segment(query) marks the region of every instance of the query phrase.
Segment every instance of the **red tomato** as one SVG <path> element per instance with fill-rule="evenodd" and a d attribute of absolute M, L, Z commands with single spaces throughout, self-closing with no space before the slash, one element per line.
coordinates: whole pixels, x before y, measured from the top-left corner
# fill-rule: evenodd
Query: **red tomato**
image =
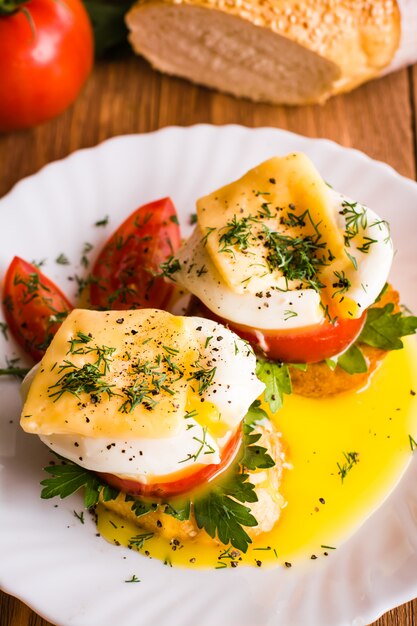
<path fill-rule="evenodd" d="M 3 294 L 3 306 L 5 318 L 11 332 L 16 341 L 37 361 L 41 359 L 54 335 L 63 320 L 72 309 L 72 305 L 54 283 L 41 273 L 39 269 L 16 256 L 9 267 L 5 276 Z"/>
<path fill-rule="evenodd" d="M 234 323 L 215 315 L 200 302 L 194 304 L 194 297 L 189 314 L 207 317 L 226 325 L 238 335 L 249 342 L 256 351 L 262 353 L 270 359 L 290 363 L 314 363 L 333 357 L 348 348 L 356 339 L 362 330 L 366 317 L 366 311 L 359 319 L 337 319 L 334 324 L 325 321 L 317 325 L 290 330 L 261 330 Z"/>
<path fill-rule="evenodd" d="M 164 308 L 170 297 L 174 288 L 172 284 L 165 281 L 162 276 L 154 276 L 161 272 L 160 265 L 171 257 L 178 249 L 181 243 L 179 226 L 175 208 L 170 198 L 165 198 L 140 207 L 121 224 L 103 248 L 93 268 L 90 290 L 90 299 L 93 306 L 104 309 L 122 310 L 148 307 L 157 308 Z"/>
<path fill-rule="evenodd" d="M 74 101 L 90 72 L 93 64 L 93 36 L 90 22 L 81 0 L 31 0 L 26 4 L 16 0 L 17 10 L 7 15 L 0 1 L 0 131 L 9 131 L 33 126 L 54 117 L 62 112 Z"/>
<path fill-rule="evenodd" d="M 240 427 L 234 436 L 230 439 L 223 452 L 220 464 L 213 464 L 201 467 L 197 470 L 187 473 L 184 477 L 164 482 L 147 484 L 136 481 L 121 478 L 112 474 L 102 473 L 98 473 L 108 484 L 130 495 L 135 496 L 155 497 L 160 498 L 171 497 L 183 494 L 192 490 L 211 481 L 228 468 L 234 459 L 240 447 L 242 440 L 242 435 Z"/>

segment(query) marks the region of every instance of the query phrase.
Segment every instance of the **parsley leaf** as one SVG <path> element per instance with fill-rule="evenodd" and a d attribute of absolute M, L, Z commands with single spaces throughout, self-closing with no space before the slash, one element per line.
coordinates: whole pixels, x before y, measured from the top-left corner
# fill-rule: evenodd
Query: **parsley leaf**
<path fill-rule="evenodd" d="M 165 503 L 164 513 L 171 516 L 180 521 L 184 521 L 190 518 L 190 500 L 180 503 Z"/>
<path fill-rule="evenodd" d="M 257 361 L 256 373 L 258 377 L 266 386 L 264 393 L 265 400 L 269 405 L 272 413 L 276 413 L 282 406 L 284 393 L 291 394 L 292 390 L 291 379 L 287 365 L 279 362 L 275 362 L 259 359 Z"/>
<path fill-rule="evenodd" d="M 415 333 L 417 329 L 417 317 L 410 315 L 405 315 L 401 312 L 393 314 L 394 307 L 394 303 L 389 303 L 383 307 L 370 308 L 367 313 L 366 321 L 363 329 L 356 342 L 351 346 L 341 355 L 337 358 L 337 364 L 349 374 L 364 373 L 368 369 L 366 360 L 360 348 L 360 344 L 366 344 L 384 350 L 395 350 L 403 348 L 403 343 L 401 337 Z"/>
<path fill-rule="evenodd" d="M 245 552 L 252 540 L 243 527 L 255 527 L 258 523 L 252 514 L 250 508 L 230 497 L 229 493 L 241 501 L 256 501 L 257 497 L 254 491 L 254 486 L 249 483 L 245 484 L 248 477 L 246 474 L 237 474 L 225 485 L 215 487 L 204 496 L 196 499 L 194 503 L 194 514 L 198 528 L 203 528 L 213 538 L 217 535 L 220 541 L 226 545 L 230 543 L 238 550 Z"/>
<path fill-rule="evenodd" d="M 251 425 L 268 417 L 267 413 L 261 407 L 261 403 L 259 400 L 255 400 L 249 408 L 247 413 L 245 417 L 245 424 Z"/>
<path fill-rule="evenodd" d="M 414 334 L 417 329 L 417 317 L 413 316 L 405 316 L 401 312 L 393 314 L 394 307 L 393 303 L 389 303 L 382 308 L 372 308 L 368 310 L 366 323 L 359 337 L 358 341 L 383 350 L 395 350 L 403 348 L 403 343 L 400 338 L 404 336 Z"/>
<path fill-rule="evenodd" d="M 157 504 L 149 502 L 138 499 L 128 494 L 126 494 L 125 498 L 125 502 L 132 502 L 131 510 L 134 512 L 137 517 L 139 517 L 157 509 Z"/>
<path fill-rule="evenodd" d="M 258 445 L 254 445 L 261 437 L 261 433 L 252 433 L 253 428 L 245 423 L 244 426 L 244 437 L 245 439 L 244 454 L 240 462 L 243 467 L 250 470 L 263 469 L 267 469 L 274 466 L 275 462 L 268 453 L 266 448 Z"/>
<path fill-rule="evenodd" d="M 337 364 L 344 370 L 349 374 L 362 373 L 366 372 L 368 368 L 367 363 L 363 354 L 359 347 L 355 344 L 352 344 L 343 354 L 338 357 Z"/>
<path fill-rule="evenodd" d="M 118 491 L 109 487 L 101 482 L 96 476 L 89 471 L 69 461 L 65 461 L 65 465 L 55 465 L 44 468 L 47 473 L 52 475 L 40 482 L 43 487 L 40 498 L 47 499 L 58 496 L 62 499 L 71 495 L 80 489 L 84 487 L 84 504 L 86 508 L 93 507 L 99 500 L 100 494 L 103 490 L 103 496 L 106 501 L 114 499 L 118 496 Z"/>

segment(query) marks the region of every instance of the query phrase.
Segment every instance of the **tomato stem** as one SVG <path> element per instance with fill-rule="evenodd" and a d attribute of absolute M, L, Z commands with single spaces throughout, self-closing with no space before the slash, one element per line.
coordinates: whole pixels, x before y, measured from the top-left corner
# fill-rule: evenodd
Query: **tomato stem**
<path fill-rule="evenodd" d="M 19 11 L 22 5 L 26 4 L 29 0 L 0 0 L 0 16 L 9 16 Z"/>

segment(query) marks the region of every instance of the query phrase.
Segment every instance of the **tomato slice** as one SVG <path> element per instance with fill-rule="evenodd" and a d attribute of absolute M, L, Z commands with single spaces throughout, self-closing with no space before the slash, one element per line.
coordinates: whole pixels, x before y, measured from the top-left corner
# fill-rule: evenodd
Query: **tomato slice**
<path fill-rule="evenodd" d="M 3 297 L 3 308 L 6 321 L 14 338 L 34 360 L 39 361 L 43 356 L 54 335 L 62 322 L 72 309 L 72 305 L 58 287 L 35 266 L 15 256 L 7 271 L 4 282 Z"/>
<path fill-rule="evenodd" d="M 167 304 L 174 288 L 173 284 L 166 282 L 162 276 L 154 276 L 160 272 L 160 265 L 171 257 L 178 249 L 181 242 L 179 225 L 175 208 L 170 198 L 165 198 L 140 207 L 121 224 L 104 246 L 93 268 L 90 289 L 90 299 L 93 306 L 103 309 L 121 310 L 147 307 L 162 308 Z"/>
<path fill-rule="evenodd" d="M 366 317 L 366 312 L 358 319 L 337 319 L 333 324 L 326 320 L 319 324 L 292 330 L 262 330 L 238 324 L 217 316 L 194 296 L 188 310 L 188 314 L 207 317 L 226 325 L 242 338 L 248 341 L 256 352 L 260 353 L 272 360 L 276 360 L 288 363 L 316 363 L 333 357 L 344 351 L 356 340 L 364 325 Z"/>
<path fill-rule="evenodd" d="M 162 498 L 180 495 L 190 491 L 211 481 L 225 471 L 232 463 L 240 447 L 242 440 L 242 433 L 239 427 L 237 432 L 233 435 L 225 447 L 223 451 L 220 463 L 203 466 L 196 470 L 187 471 L 182 477 L 164 481 L 152 483 L 143 483 L 129 479 L 121 478 L 113 474 L 103 473 L 98 473 L 108 484 L 116 488 L 129 495 Z"/>

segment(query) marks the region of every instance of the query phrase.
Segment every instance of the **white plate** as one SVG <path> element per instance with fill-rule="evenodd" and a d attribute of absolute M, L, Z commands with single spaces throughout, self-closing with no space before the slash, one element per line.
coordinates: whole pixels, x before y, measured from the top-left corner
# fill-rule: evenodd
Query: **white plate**
<path fill-rule="evenodd" d="M 327 557 L 298 567 L 263 570 L 247 568 L 207 571 L 172 569 L 122 548 L 118 548 L 95 536 L 96 529 L 89 518 L 83 526 L 72 514 L 83 507 L 79 495 L 64 501 L 41 501 L 39 484 L 49 455 L 36 438 L 18 431 L 19 397 L 15 382 L 0 380 L 0 585 L 58 626 L 220 626 L 335 626 L 368 624 L 385 611 L 417 595 L 417 462 L 415 458 L 395 492 L 344 546 Z M 415 235 L 417 223 L 417 185 L 357 151 L 346 149 L 325 140 L 307 139 L 284 131 L 269 129 L 251 130 L 235 126 L 215 127 L 202 125 L 189 128 L 169 128 L 146 135 L 118 137 L 89 150 L 80 151 L 21 182 L 0 202 L 0 276 L 16 253 L 29 260 L 46 258 L 45 272 L 71 296 L 76 287 L 66 279 L 74 270 L 53 262 L 62 251 L 76 264 L 85 241 L 100 245 L 119 222 L 140 204 L 170 194 L 183 218 L 192 212 L 196 198 L 231 180 L 270 156 L 300 150 L 308 154 L 326 179 L 339 190 L 369 205 L 392 224 L 393 237 L 398 249 L 392 279 L 410 308 L 417 309 L 417 272 Z M 13 345 L 0 339 L 0 360 L 13 351 Z M 108 214 L 111 222 L 104 228 L 94 227 L 94 223 Z M 134 574 L 140 578 L 140 584 L 124 584 Z"/>

